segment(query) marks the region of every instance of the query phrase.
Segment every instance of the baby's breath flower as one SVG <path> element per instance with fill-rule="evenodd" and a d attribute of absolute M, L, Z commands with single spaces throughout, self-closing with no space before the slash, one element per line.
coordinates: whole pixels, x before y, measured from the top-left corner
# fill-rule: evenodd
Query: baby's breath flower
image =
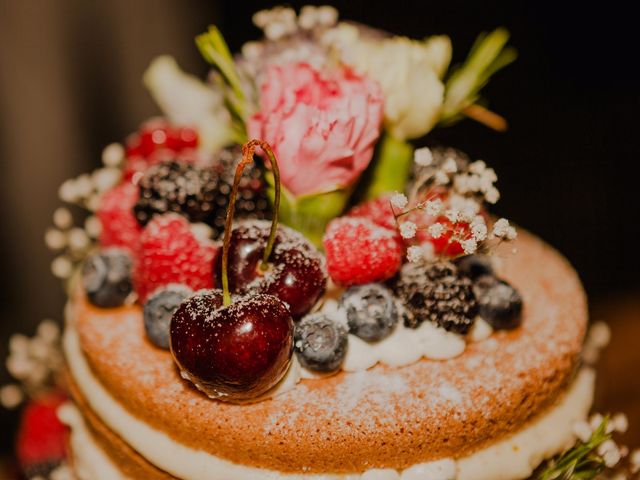
<path fill-rule="evenodd" d="M 439 215 L 441 212 L 443 207 L 443 203 L 441 199 L 434 199 L 436 200 L 427 201 L 425 205 L 425 210 L 428 215 L 435 216 Z"/>
<path fill-rule="evenodd" d="M 61 207 L 56 209 L 53 215 L 53 221 L 55 226 L 61 229 L 67 229 L 71 227 L 73 223 L 73 219 L 71 213 L 67 208 Z"/>
<path fill-rule="evenodd" d="M 436 239 L 441 237 L 444 232 L 444 226 L 440 223 L 435 223 L 428 227 L 428 232 L 432 238 Z"/>
<path fill-rule="evenodd" d="M 442 165 L 442 170 L 447 173 L 453 173 L 457 172 L 457 165 L 454 159 L 450 157 L 446 159 Z"/>
<path fill-rule="evenodd" d="M 441 170 L 437 170 L 434 176 L 434 180 L 437 185 L 445 185 L 449 183 L 450 179 L 446 172 L 445 172 Z"/>
<path fill-rule="evenodd" d="M 102 154 L 102 163 L 107 167 L 119 167 L 122 163 L 125 156 L 125 152 L 124 148 L 121 144 L 117 143 L 112 143 L 103 149 Z"/>
<path fill-rule="evenodd" d="M 620 433 L 625 433 L 628 428 L 628 420 L 627 416 L 623 413 L 617 413 L 612 417 L 611 422 L 614 428 L 614 430 Z"/>
<path fill-rule="evenodd" d="M 483 219 L 482 223 L 474 221 L 470 225 L 472 237 L 477 241 L 480 242 L 484 241 L 487 237 L 487 227 Z"/>
<path fill-rule="evenodd" d="M 492 234 L 496 237 L 500 238 L 504 238 L 507 234 L 508 230 L 510 226 L 508 220 L 504 218 L 501 218 L 495 222 L 493 226 Z"/>
<path fill-rule="evenodd" d="M 433 161 L 433 156 L 431 151 L 428 147 L 424 147 L 415 150 L 414 155 L 414 162 L 419 166 L 430 166 Z"/>
<path fill-rule="evenodd" d="M 450 222 L 455 223 L 459 220 L 459 216 L 460 212 L 458 209 L 454 208 L 450 208 L 444 212 L 445 217 L 450 221 Z"/>
<path fill-rule="evenodd" d="M 631 452 L 630 459 L 630 465 L 631 473 L 636 473 L 640 472 L 640 449 L 635 449 L 635 450 Z"/>
<path fill-rule="evenodd" d="M 515 240 L 517 237 L 517 232 L 515 228 L 516 227 L 510 226 L 508 228 L 505 236 L 506 240 L 511 241 Z"/>
<path fill-rule="evenodd" d="M 55 228 L 51 228 L 46 231 L 45 236 L 45 243 L 50 249 L 55 250 L 59 250 L 65 247 L 67 243 L 67 238 L 65 234 L 61 231 Z"/>
<path fill-rule="evenodd" d="M 397 192 L 391 196 L 390 201 L 391 205 L 395 208 L 402 210 L 406 207 L 408 203 L 408 199 L 407 198 L 404 194 Z"/>
<path fill-rule="evenodd" d="M 491 187 L 486 191 L 485 195 L 485 199 L 488 203 L 493 204 L 497 203 L 500 197 L 500 193 L 499 192 L 495 187 Z"/>
<path fill-rule="evenodd" d="M 477 249 L 477 241 L 473 238 L 471 238 L 460 242 L 465 254 L 473 254 Z"/>
<path fill-rule="evenodd" d="M 402 237 L 406 239 L 410 239 L 414 237 L 416 233 L 417 229 L 417 225 L 415 223 L 408 221 L 404 222 L 400 225 L 400 233 Z"/>
<path fill-rule="evenodd" d="M 592 435 L 593 431 L 588 422 L 581 420 L 573 424 L 573 432 L 575 435 L 581 442 L 586 443 Z"/>
<path fill-rule="evenodd" d="M 485 171 L 486 167 L 486 163 L 482 160 L 476 160 L 470 164 L 468 168 L 469 172 L 470 172 L 474 174 L 481 174 Z"/>
<path fill-rule="evenodd" d="M 423 251 L 421 247 L 419 246 L 412 246 L 407 249 L 407 258 L 409 262 L 416 263 L 420 262 L 423 258 Z"/>

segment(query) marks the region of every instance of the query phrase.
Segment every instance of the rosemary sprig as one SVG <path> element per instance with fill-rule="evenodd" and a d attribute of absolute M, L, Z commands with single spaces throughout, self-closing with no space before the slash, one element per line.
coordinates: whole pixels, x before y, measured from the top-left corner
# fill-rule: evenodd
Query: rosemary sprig
<path fill-rule="evenodd" d="M 514 61 L 518 55 L 514 48 L 506 46 L 510 34 L 505 28 L 498 28 L 492 32 L 481 34 L 476 40 L 465 62 L 451 73 L 445 85 L 445 96 L 442 115 L 440 123 L 446 125 L 454 123 L 464 116 L 471 118 L 498 130 L 506 130 L 506 121 L 501 117 L 478 104 L 480 100 L 479 92 L 489 80 L 492 75 Z"/>
<path fill-rule="evenodd" d="M 607 426 L 609 422 L 609 417 L 605 416 L 601 423 L 595 430 L 587 442 L 579 442 L 571 448 L 548 462 L 548 464 L 544 470 L 537 475 L 536 480 L 589 480 L 593 479 L 605 469 L 605 461 L 597 452 L 598 447 L 603 443 L 611 438 L 611 433 L 607 433 Z"/>
<path fill-rule="evenodd" d="M 233 129 L 241 143 L 246 139 L 246 122 L 250 113 L 246 96 L 242 87 L 241 79 L 228 46 L 218 28 L 214 26 L 210 26 L 207 32 L 196 37 L 196 44 L 204 59 L 218 70 L 220 76 L 218 81 L 225 94 L 225 102 L 233 118 Z"/>

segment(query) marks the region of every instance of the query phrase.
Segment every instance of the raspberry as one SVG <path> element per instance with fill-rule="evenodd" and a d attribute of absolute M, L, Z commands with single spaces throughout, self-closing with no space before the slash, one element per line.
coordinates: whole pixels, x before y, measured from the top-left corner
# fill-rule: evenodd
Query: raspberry
<path fill-rule="evenodd" d="M 330 276 L 338 284 L 347 285 L 364 284 L 383 281 L 392 277 L 398 270 L 402 262 L 403 252 L 402 242 L 396 232 L 380 226 L 365 218 L 356 218 L 342 217 L 334 220 L 329 224 L 323 241 L 326 253 L 327 267 Z"/>
<path fill-rule="evenodd" d="M 397 227 L 393 211 L 390 202 L 390 195 L 384 195 L 375 199 L 355 206 L 348 211 L 348 216 L 352 217 L 367 218 L 376 224 L 394 231 Z"/>
<path fill-rule="evenodd" d="M 451 239 L 455 232 L 455 237 L 465 238 L 469 236 L 470 232 L 470 227 L 468 223 L 464 222 L 459 222 L 453 223 L 444 216 L 439 216 L 436 221 L 444 226 L 444 231 L 440 237 L 436 238 L 427 237 L 427 240 L 433 244 L 435 253 L 455 257 L 464 253 L 464 249 L 459 242 Z"/>
<path fill-rule="evenodd" d="M 66 446 L 67 427 L 60 422 L 57 416 L 57 409 L 67 399 L 62 393 L 56 392 L 46 394 L 28 404 L 22 413 L 17 440 L 17 457 L 22 468 L 27 469 L 38 464 L 60 460 L 66 457 Z"/>
<path fill-rule="evenodd" d="M 217 247 L 210 241 L 200 241 L 191 230 L 189 222 L 183 217 L 176 214 L 166 214 L 161 216 L 155 216 L 149 223 L 140 237 L 140 246 L 137 260 L 134 270 L 134 284 L 141 303 L 145 302 L 148 296 L 154 292 L 158 287 L 175 283 L 187 285 L 194 290 L 207 289 L 213 288 L 213 260 Z"/>
<path fill-rule="evenodd" d="M 96 213 L 97 217 L 100 221 L 102 228 L 99 239 L 101 246 L 106 247 L 116 246 L 125 248 L 132 252 L 137 250 L 140 234 L 142 230 L 135 218 L 133 212 L 133 208 L 139 198 L 138 190 L 135 186 L 128 183 L 124 183 L 103 194 L 99 208 Z"/>
<path fill-rule="evenodd" d="M 192 163 L 194 150 L 198 145 L 198 135 L 194 129 L 187 127 L 179 127 L 171 126 L 165 119 L 156 119 L 146 123 L 140 128 L 139 132 L 128 137 L 126 151 L 126 162 L 123 173 L 123 178 L 128 181 L 135 178 L 137 173 L 142 173 L 151 166 L 169 160 L 176 158 L 185 163 Z"/>

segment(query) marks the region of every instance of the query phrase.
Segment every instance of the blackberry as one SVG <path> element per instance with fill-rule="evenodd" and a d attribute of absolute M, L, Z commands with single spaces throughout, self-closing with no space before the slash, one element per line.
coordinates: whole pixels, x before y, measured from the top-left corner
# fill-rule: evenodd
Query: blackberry
<path fill-rule="evenodd" d="M 145 226 L 155 214 L 174 212 L 185 216 L 192 222 L 200 222 L 211 223 L 215 214 L 217 205 L 222 203 L 226 206 L 227 198 L 231 187 L 218 181 L 218 176 L 213 169 L 199 167 L 188 163 L 171 160 L 153 166 L 148 169 L 139 181 L 139 199 L 134 208 L 136 218 L 140 225 Z"/>
<path fill-rule="evenodd" d="M 474 323 L 478 310 L 478 305 L 472 289 L 472 281 L 467 277 L 460 274 L 456 266 L 449 262 L 438 262 L 431 264 L 420 264 L 408 263 L 403 266 L 397 279 L 395 285 L 396 294 L 405 301 L 407 312 L 404 323 L 411 328 L 417 328 L 423 321 L 430 321 L 446 330 L 461 334 L 466 334 Z"/>
<path fill-rule="evenodd" d="M 257 156 L 253 162 L 245 166 L 239 188 L 235 208 L 237 218 L 265 219 L 270 218 L 271 210 L 260 166 L 260 160 Z M 240 146 L 220 150 L 215 159 L 215 169 L 219 174 L 222 181 L 230 187 L 233 183 L 236 167 L 242 156 Z M 224 228 L 224 222 L 226 215 L 226 202 L 224 208 L 216 214 L 213 226 L 217 232 L 222 232 Z"/>
<path fill-rule="evenodd" d="M 387 337 L 392 333 L 398 322 L 398 312 L 392 292 L 382 284 L 370 284 L 350 287 L 342 296 L 341 303 L 346 312 L 349 328 L 351 333 L 366 341 L 373 342 L 381 340 Z"/>
<path fill-rule="evenodd" d="M 205 222 L 213 228 L 216 238 L 222 233 L 236 166 L 241 157 L 240 149 L 234 148 L 222 150 L 207 166 L 198 166 L 178 160 L 167 161 L 151 167 L 146 171 L 139 183 L 140 197 L 133 210 L 139 224 L 145 226 L 155 214 L 162 214 L 168 212 L 176 212 L 186 217 L 192 222 Z M 235 209 L 237 218 L 265 219 L 269 216 L 270 208 L 265 186 L 260 168 L 252 164 L 245 166 L 239 188 Z"/>

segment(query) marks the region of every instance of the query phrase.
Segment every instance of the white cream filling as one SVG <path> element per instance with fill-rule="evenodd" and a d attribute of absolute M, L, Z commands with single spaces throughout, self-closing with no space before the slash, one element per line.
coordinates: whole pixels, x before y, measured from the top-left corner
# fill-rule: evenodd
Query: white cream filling
<path fill-rule="evenodd" d="M 131 414 L 108 393 L 91 371 L 81 349 L 77 332 L 68 324 L 64 339 L 64 349 L 72 376 L 90 406 L 106 425 L 152 464 L 179 478 L 186 480 L 360 480 L 516 480 L 527 478 L 543 459 L 562 450 L 574 441 L 572 426 L 575 421 L 586 418 L 592 401 L 595 375 L 591 369 L 583 369 L 559 403 L 519 432 L 471 455 L 457 460 L 448 459 L 416 465 L 401 472 L 389 469 L 368 471 L 361 474 L 339 475 L 286 474 L 275 471 L 236 464 L 207 453 L 190 448 L 177 442 L 164 433 L 151 427 Z"/>
<path fill-rule="evenodd" d="M 70 438 L 70 443 L 73 456 L 73 466 L 74 472 L 79 480 L 129 480 L 118 468 L 97 444 L 88 430 L 82 416 L 75 406 L 69 403 L 61 406 L 58 410 L 58 416 L 63 423 L 70 427 L 72 432 Z"/>

